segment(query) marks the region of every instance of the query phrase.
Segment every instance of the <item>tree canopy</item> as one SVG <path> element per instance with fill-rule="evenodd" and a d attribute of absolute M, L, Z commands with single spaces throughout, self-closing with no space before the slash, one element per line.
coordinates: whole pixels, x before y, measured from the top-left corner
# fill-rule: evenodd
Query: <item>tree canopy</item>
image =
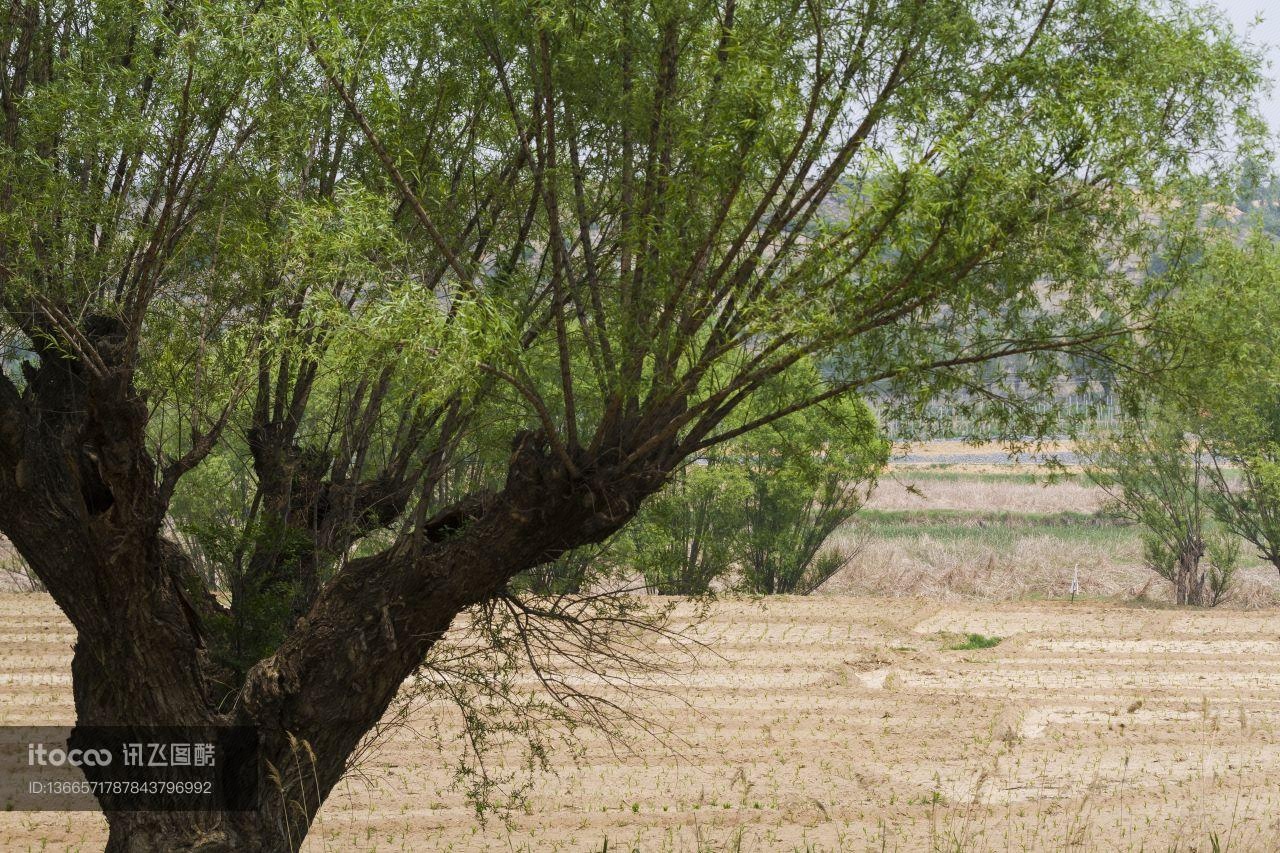
<path fill-rule="evenodd" d="M 301 741 L 315 760 L 305 778 L 285 779 L 256 815 L 108 813 L 115 849 L 292 849 L 361 740 L 458 613 L 502 596 L 513 576 L 615 533 L 686 458 L 793 413 L 875 387 L 908 408 L 938 392 L 964 390 L 1008 437 L 1045 427 L 1023 406 L 1145 324 L 1159 291 L 1137 275 L 1168 242 L 1168 217 L 1226 188 L 1237 150 L 1256 139 L 1257 58 L 1209 11 L 1137 0 L 654 0 L 647 2 L 368 0 L 266 4 L 197 0 L 13 3 L 0 15 L 0 319 L 8 348 L 0 398 L 0 526 L 78 629 L 74 687 L 81 722 L 239 722 L 259 727 L 265 759 L 284 768 Z M 271 815 L 298 808 L 287 833 Z"/>

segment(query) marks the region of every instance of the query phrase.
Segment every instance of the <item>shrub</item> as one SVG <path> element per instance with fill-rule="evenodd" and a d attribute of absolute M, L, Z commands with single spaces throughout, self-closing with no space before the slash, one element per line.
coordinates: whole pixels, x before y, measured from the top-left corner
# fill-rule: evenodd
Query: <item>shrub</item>
<path fill-rule="evenodd" d="M 757 593 L 807 593 L 817 588 L 854 556 L 846 551 L 822 551 L 826 539 L 864 505 L 889 454 L 889 444 L 880 434 L 874 417 L 863 401 L 849 400 L 781 421 L 772 429 L 757 432 L 742 443 L 737 461 L 748 484 L 748 499 L 743 508 L 744 549 L 741 564 L 743 586 Z"/>
<path fill-rule="evenodd" d="M 1241 548 L 1240 539 L 1227 531 L 1217 531 L 1208 538 L 1206 545 L 1209 567 L 1206 575 L 1210 606 L 1216 606 L 1228 600 L 1231 594 L 1235 574 L 1238 568 Z"/>
<path fill-rule="evenodd" d="M 748 495 L 747 483 L 740 469 L 725 456 L 697 459 L 681 469 L 661 492 L 651 500 L 626 538 L 634 567 L 643 575 L 650 592 L 673 595 L 700 595 L 709 591 L 712 581 L 727 575 L 740 555 L 743 542 L 742 508 Z"/>
<path fill-rule="evenodd" d="M 595 582 L 614 574 L 619 570 L 616 556 L 615 539 L 600 545 L 594 545 L 572 550 L 562 555 L 558 560 L 538 566 L 515 577 L 509 585 L 513 593 L 526 592 L 545 597 L 570 596 L 584 592 Z"/>
<path fill-rule="evenodd" d="M 1227 552 L 1217 545 L 1219 560 L 1210 562 L 1216 572 L 1210 579 L 1203 564 L 1209 525 L 1210 456 L 1199 436 L 1184 431 L 1179 420 L 1164 409 L 1156 409 L 1144 416 L 1136 415 L 1125 418 L 1116 430 L 1101 434 L 1081 445 L 1088 477 L 1111 496 L 1109 511 L 1143 526 L 1144 557 L 1149 568 L 1174 584 L 1176 604 L 1213 605 L 1224 599 L 1234 571 L 1234 562 L 1226 563 Z"/>
<path fill-rule="evenodd" d="M 853 554 L 848 550 L 823 549 L 827 538 L 864 504 L 889 454 L 889 442 L 882 437 L 872 411 L 861 400 L 843 400 L 786 417 L 683 468 L 646 507 L 627 536 L 631 558 L 653 592 L 694 596 L 707 592 L 714 580 L 734 575 L 737 585 L 750 593 L 809 593 L 846 564 Z"/>

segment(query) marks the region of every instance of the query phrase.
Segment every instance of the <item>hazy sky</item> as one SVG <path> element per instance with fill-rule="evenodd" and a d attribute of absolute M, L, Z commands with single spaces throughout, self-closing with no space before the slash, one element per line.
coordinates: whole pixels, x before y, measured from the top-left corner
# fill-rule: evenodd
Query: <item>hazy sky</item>
<path fill-rule="evenodd" d="M 1268 54 L 1271 64 L 1266 72 L 1273 82 L 1272 90 L 1263 105 L 1265 114 L 1270 123 L 1273 134 L 1280 133 L 1280 3 L 1275 0 L 1212 0 L 1213 4 L 1223 9 L 1239 31 L 1244 32 L 1260 14 L 1264 20 L 1250 31 L 1250 41 L 1269 47 Z"/>

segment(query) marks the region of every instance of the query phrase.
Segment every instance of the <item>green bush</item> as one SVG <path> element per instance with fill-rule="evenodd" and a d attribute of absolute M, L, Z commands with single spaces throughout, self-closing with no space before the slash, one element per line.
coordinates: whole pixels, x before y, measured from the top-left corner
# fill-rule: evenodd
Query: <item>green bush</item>
<path fill-rule="evenodd" d="M 889 454 L 889 443 L 881 437 L 874 415 L 861 400 L 848 399 L 781 420 L 771 428 L 752 433 L 741 445 L 736 463 L 748 483 L 748 499 L 743 508 L 744 549 L 740 565 L 744 587 L 755 593 L 808 593 L 819 586 L 853 557 L 849 550 L 821 550 L 831 534 L 855 514 L 866 501 Z"/>
<path fill-rule="evenodd" d="M 1207 555 L 1209 559 L 1209 567 L 1206 574 L 1210 606 L 1216 606 L 1224 602 L 1230 597 L 1235 574 L 1238 568 L 1241 550 L 1241 540 L 1229 531 L 1215 531 L 1206 542 Z"/>
<path fill-rule="evenodd" d="M 538 566 L 515 577 L 510 584 L 512 592 L 526 592 L 545 597 L 577 595 L 587 590 L 593 582 L 617 571 L 615 549 L 611 541 L 603 545 L 594 545 L 569 551 L 555 561 Z"/>
<path fill-rule="evenodd" d="M 864 504 L 888 458 L 890 446 L 880 433 L 874 415 L 862 400 L 844 399 L 790 415 L 723 447 L 714 455 L 696 460 L 674 476 L 668 486 L 651 500 L 626 536 L 630 559 L 652 591 L 664 594 L 695 595 L 705 593 L 719 577 L 755 594 L 808 593 L 845 565 L 852 554 L 848 549 L 823 548 L 829 536 Z"/>
<path fill-rule="evenodd" d="M 1186 431 L 1173 410 L 1156 406 L 1141 416 L 1126 417 L 1120 429 L 1097 436 L 1080 446 L 1089 463 L 1085 473 L 1111 496 L 1110 512 L 1141 524 L 1144 556 L 1147 566 L 1173 584 L 1177 604 L 1215 606 L 1228 599 L 1240 553 L 1240 542 L 1231 530 L 1213 526 L 1214 459 L 1200 436 Z"/>
<path fill-rule="evenodd" d="M 682 469 L 659 494 L 652 498 L 625 538 L 634 568 L 642 574 L 650 592 L 669 595 L 700 595 L 706 593 L 714 580 L 726 576 L 741 554 L 744 541 L 742 511 L 748 496 L 748 485 L 743 473 L 728 457 L 718 456 L 696 460 Z"/>

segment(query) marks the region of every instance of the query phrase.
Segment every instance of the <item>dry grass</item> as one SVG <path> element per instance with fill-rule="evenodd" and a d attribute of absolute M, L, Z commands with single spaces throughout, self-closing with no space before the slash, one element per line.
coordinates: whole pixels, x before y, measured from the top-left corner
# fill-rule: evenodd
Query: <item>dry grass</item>
<path fill-rule="evenodd" d="M 1142 565 L 1140 548 L 1134 540 L 1117 549 L 1112 542 L 1069 539 L 1050 535 L 1020 535 L 1001 547 L 978 540 L 943 540 L 927 533 L 910 540 L 872 539 L 864 544 L 852 563 L 822 586 L 821 594 L 920 598 L 942 600 L 982 600 L 1001 601 L 1068 597 L 1074 572 L 1079 569 L 1079 597 L 1172 602 L 1172 585 Z M 1280 584 L 1272 567 L 1257 565 L 1241 569 L 1234 593 L 1224 605 L 1241 610 L 1280 606 Z"/>
<path fill-rule="evenodd" d="M 898 468 L 878 484 L 867 508 L 887 511 L 957 509 L 993 511 L 1048 513 L 1066 511 L 1088 513 L 1098 512 L 1105 497 L 1099 489 L 1077 478 L 1049 483 L 1027 481 L 1027 477 L 975 474 L 954 476 L 940 476 L 939 472 L 906 470 Z"/>
<path fill-rule="evenodd" d="M 933 599 L 1002 601 L 1068 597 L 1078 572 L 1079 597 L 1171 602 L 1172 586 L 1145 567 L 1138 529 L 1116 523 L 1102 515 L 1105 495 L 1077 473 L 1047 481 L 1045 469 L 1024 465 L 986 466 L 982 471 L 959 465 L 896 465 L 882 481 L 861 517 L 832 536 L 829 546 L 858 552 L 850 564 L 822 587 L 821 593 Z M 1273 568 L 1253 558 L 1246 544 L 1244 563 L 1226 607 L 1253 609 L 1280 605 L 1280 579 Z M 912 450 L 926 458 L 956 455 L 964 446 L 941 443 Z"/>
<path fill-rule="evenodd" d="M 1084 567 L 1080 579 L 1080 593 L 1087 597 L 1104 597 L 1127 593 L 1137 594 L 1151 578 L 1151 573 L 1127 558 L 1141 555 L 1113 555 L 1106 544 L 1086 541 L 1071 542 L 1049 535 L 1032 535 L 1017 537 L 1010 548 L 997 548 L 988 543 L 974 540 L 941 540 L 927 533 L 909 540 L 873 539 L 865 544 L 852 564 L 824 585 L 822 592 L 830 594 L 933 598 L 941 600 L 975 599 L 1004 601 L 1028 598 L 1060 597 L 1069 596 L 1074 566 Z"/>
<path fill-rule="evenodd" d="M 400 727 L 358 778 L 342 784 L 325 807 L 305 851 L 602 851 L 672 851 L 1206 851 L 1215 836 L 1222 851 L 1275 851 L 1280 827 L 1280 651 L 1273 614 L 1141 608 L 1100 603 L 932 604 L 917 601 L 828 597 L 715 603 L 697 634 L 721 655 L 669 683 L 671 691 L 647 710 L 673 726 L 675 738 L 665 747 L 638 734 L 627 750 L 580 731 L 581 756 L 538 784 L 527 811 L 480 827 L 450 780 L 456 720 L 445 705 L 423 706 L 411 722 L 418 732 L 440 727 L 446 753 Z M 9 632 L 0 645 L 0 675 L 66 672 L 70 653 L 69 629 L 45 596 L 0 596 Z M 0 814 L 0 845 L 5 851 L 102 849 L 104 826 L 96 814 Z M 0 710 L 7 722 L 68 721 L 72 711 L 69 684 L 0 692 Z M 957 636 L 971 632 L 1004 639 L 993 648 L 950 652 Z"/>
<path fill-rule="evenodd" d="M 999 443 L 972 444 L 956 439 L 944 439 L 908 444 L 901 444 L 895 447 L 895 453 L 900 456 L 908 454 L 921 460 L 921 464 L 926 464 L 935 459 L 945 459 L 952 456 L 983 455 L 1005 455 L 1008 449 Z M 1069 454 L 1076 448 L 1071 441 L 1049 441 L 1033 450 L 1042 454 Z"/>

